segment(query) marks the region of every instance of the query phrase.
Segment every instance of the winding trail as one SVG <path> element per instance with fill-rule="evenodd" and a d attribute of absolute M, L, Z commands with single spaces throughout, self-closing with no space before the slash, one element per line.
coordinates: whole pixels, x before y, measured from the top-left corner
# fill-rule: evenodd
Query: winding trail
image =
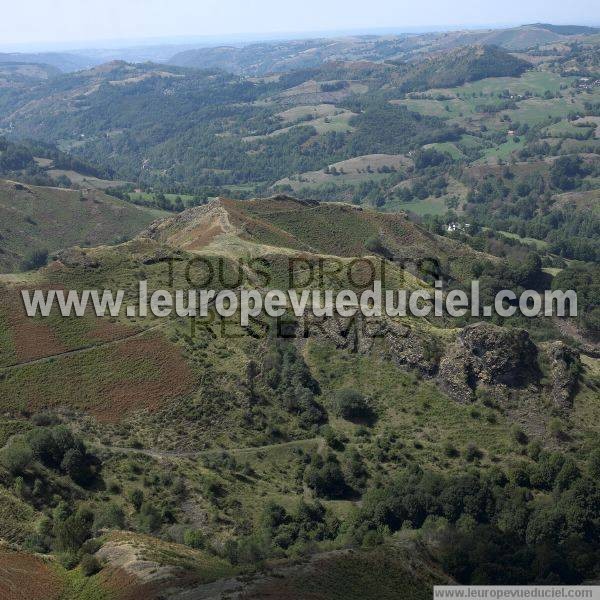
<path fill-rule="evenodd" d="M 303 447 L 310 443 L 317 443 L 317 453 L 322 454 L 325 447 L 325 438 L 317 437 L 300 440 L 296 440 L 280 443 L 260 446 L 237 448 L 220 448 L 196 451 L 165 451 L 106 445 L 99 442 L 90 442 L 90 446 L 111 452 L 125 454 L 139 454 L 158 459 L 185 458 L 199 458 L 205 456 L 217 455 L 221 454 L 240 455 L 250 454 L 262 451 L 268 451 L 279 448 L 284 448 Z"/>

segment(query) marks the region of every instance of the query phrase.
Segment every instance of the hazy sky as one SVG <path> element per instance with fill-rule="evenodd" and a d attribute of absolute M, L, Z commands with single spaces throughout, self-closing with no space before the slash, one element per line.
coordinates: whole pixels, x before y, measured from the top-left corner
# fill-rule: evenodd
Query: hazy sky
<path fill-rule="evenodd" d="M 24 43 L 58 42 L 85 45 L 102 40 L 181 36 L 220 35 L 315 31 L 335 31 L 378 28 L 412 28 L 442 26 L 509 24 L 541 22 L 584 24 L 600 24 L 600 2 L 596 0 L 478 0 L 293 0 L 0 0 L 1 11 L 0 28 L 0 46 Z"/>

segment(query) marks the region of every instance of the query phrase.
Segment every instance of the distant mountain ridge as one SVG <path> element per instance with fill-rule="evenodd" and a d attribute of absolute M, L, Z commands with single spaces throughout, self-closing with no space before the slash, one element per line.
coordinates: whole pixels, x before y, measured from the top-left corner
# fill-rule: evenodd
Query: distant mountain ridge
<path fill-rule="evenodd" d="M 48 52 L 44 53 L 0 53 L 0 63 L 32 63 L 52 66 L 62 72 L 72 72 L 91 67 L 96 61 L 80 55 L 67 53 L 61 53 Z"/>
<path fill-rule="evenodd" d="M 596 27 L 573 25 L 556 25 L 541 23 L 535 23 L 530 26 L 551 31 L 560 35 L 592 35 L 600 32 L 600 27 Z"/>
<path fill-rule="evenodd" d="M 198 68 L 220 68 L 235 74 L 257 76 L 303 68 L 311 68 L 328 61 L 350 61 L 358 59 L 376 61 L 395 59 L 419 58 L 422 53 L 449 49 L 467 45 L 495 45 L 509 51 L 519 51 L 541 44 L 563 41 L 579 35 L 591 35 L 599 32 L 599 28 L 573 25 L 532 24 L 506 29 L 448 31 L 422 34 L 405 34 L 381 36 L 361 36 L 254 43 L 243 46 L 223 46 L 192 49 L 177 53 L 168 62 L 173 65 Z"/>

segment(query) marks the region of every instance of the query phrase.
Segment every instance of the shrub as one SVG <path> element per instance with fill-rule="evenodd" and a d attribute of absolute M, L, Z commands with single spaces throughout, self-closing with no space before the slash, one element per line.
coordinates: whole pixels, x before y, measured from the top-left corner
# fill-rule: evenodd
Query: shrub
<path fill-rule="evenodd" d="M 368 530 L 365 534 L 362 540 L 362 546 L 366 548 L 372 548 L 377 546 L 383 544 L 384 540 L 382 534 L 377 531 L 373 530 Z"/>
<path fill-rule="evenodd" d="M 75 483 L 82 485 L 88 484 L 91 476 L 85 457 L 80 450 L 71 447 L 65 454 L 61 463 L 61 469 L 70 476 Z"/>
<path fill-rule="evenodd" d="M 185 545 L 195 549 L 204 549 L 206 546 L 206 537 L 202 531 L 198 530 L 187 530 L 184 534 L 184 541 Z"/>
<path fill-rule="evenodd" d="M 38 553 L 47 553 L 50 549 L 47 542 L 47 538 L 39 533 L 35 532 L 36 533 L 29 534 L 25 539 L 23 543 L 23 547 L 27 550 L 31 552 Z"/>
<path fill-rule="evenodd" d="M 135 510 L 139 511 L 143 503 L 144 499 L 144 495 L 142 490 L 138 489 L 135 489 L 130 492 L 129 499 Z"/>
<path fill-rule="evenodd" d="M 511 436 L 515 442 L 521 445 L 524 445 L 528 443 L 528 438 L 524 431 L 517 425 L 513 425 L 511 428 Z"/>
<path fill-rule="evenodd" d="M 119 483 L 115 481 L 111 481 L 108 485 L 107 488 L 108 492 L 115 495 L 121 493 L 122 489 Z"/>
<path fill-rule="evenodd" d="M 456 448 L 451 442 L 448 441 L 444 443 L 444 445 L 443 450 L 445 455 L 450 458 L 454 458 L 458 456 L 459 454 L 458 450 Z"/>
<path fill-rule="evenodd" d="M 100 563 L 96 557 L 90 554 L 85 554 L 80 562 L 80 567 L 82 572 L 84 576 L 89 577 L 99 572 L 102 568 Z"/>
<path fill-rule="evenodd" d="M 374 415 L 373 411 L 365 397 L 357 391 L 352 389 L 345 389 L 337 391 L 334 398 L 335 413 L 347 420 L 353 421 L 358 420 L 363 420 L 368 421 L 373 419 Z"/>
<path fill-rule="evenodd" d="M 92 555 L 99 551 L 102 547 L 102 541 L 98 538 L 90 538 L 82 545 L 79 552 L 82 557 L 87 554 Z"/>
<path fill-rule="evenodd" d="M 76 567 L 79 561 L 77 553 L 68 551 L 70 552 L 61 552 L 57 554 L 57 558 L 59 562 L 65 569 L 70 570 Z"/>
<path fill-rule="evenodd" d="M 27 439 L 36 459 L 40 460 L 47 467 L 55 469 L 60 468 L 70 476 L 78 485 L 88 485 L 93 479 L 95 475 L 94 467 L 99 465 L 97 458 L 87 453 L 85 446 L 82 440 L 77 437 L 65 426 L 57 426 L 53 427 L 40 427 L 29 432 Z"/>
<path fill-rule="evenodd" d="M 307 468 L 305 474 L 305 480 L 308 486 L 314 490 L 317 496 L 329 498 L 342 498 L 348 495 L 350 491 L 346 482 L 339 462 L 334 454 L 330 454 L 323 459 L 319 454 L 314 454 L 311 460 L 311 464 Z"/>
<path fill-rule="evenodd" d="M 163 516 L 160 510 L 152 504 L 148 502 L 144 502 L 140 507 L 137 520 L 139 528 L 146 533 L 150 533 L 156 531 L 161 525 L 163 521 Z"/>
<path fill-rule="evenodd" d="M 473 444 L 469 443 L 465 449 L 464 454 L 465 459 L 469 462 L 472 462 L 481 458 L 483 453 Z"/>
<path fill-rule="evenodd" d="M 556 478 L 555 483 L 556 488 L 561 491 L 569 488 L 573 482 L 575 482 L 580 476 L 579 469 L 572 459 L 567 458 L 564 463 Z"/>
<path fill-rule="evenodd" d="M 112 502 L 108 502 L 100 507 L 96 514 L 94 522 L 94 528 L 96 531 L 100 529 L 123 529 L 125 525 L 125 520 L 124 513 L 121 507 Z"/>
<path fill-rule="evenodd" d="M 548 424 L 548 430 L 551 435 L 557 438 L 561 437 L 563 433 L 563 425 L 562 421 L 558 418 L 552 418 Z"/>
<path fill-rule="evenodd" d="M 20 441 L 16 441 L 2 451 L 0 458 L 5 467 L 14 475 L 24 472 L 30 465 L 33 459 L 33 454 L 31 448 L 24 442 Z"/>
<path fill-rule="evenodd" d="M 532 486 L 542 489 L 550 490 L 553 486 L 555 481 L 565 462 L 565 458 L 561 454 L 554 452 L 553 453 L 541 452 L 536 468 L 532 470 L 530 477 Z"/>
<path fill-rule="evenodd" d="M 588 459 L 588 471 L 591 477 L 596 479 L 600 479 L 600 448 L 593 450 Z"/>
<path fill-rule="evenodd" d="M 26 271 L 36 270 L 46 265 L 48 261 L 48 251 L 44 249 L 35 249 L 37 250 L 30 251 L 28 255 L 24 258 L 21 264 L 21 270 Z"/>
<path fill-rule="evenodd" d="M 365 243 L 365 248 L 370 252 L 381 255 L 385 256 L 389 255 L 389 251 L 379 236 L 375 236 L 368 239 Z"/>
<path fill-rule="evenodd" d="M 32 416 L 31 419 L 32 424 L 40 427 L 44 426 L 48 426 L 55 425 L 59 422 L 57 417 L 53 414 L 43 412 L 45 413 L 37 413 Z"/>
<path fill-rule="evenodd" d="M 542 446 L 539 440 L 534 440 L 528 445 L 527 452 L 528 455 L 532 460 L 537 461 L 539 457 L 542 450 Z"/>
<path fill-rule="evenodd" d="M 343 451 L 345 444 L 343 437 L 335 432 L 331 427 L 327 426 L 324 430 L 323 435 L 326 442 L 329 447 L 335 450 Z"/>
<path fill-rule="evenodd" d="M 55 549 L 64 552 L 74 552 L 78 550 L 86 540 L 91 537 L 91 527 L 94 517 L 92 512 L 84 508 L 80 508 L 77 512 L 63 520 L 59 518 L 54 522 L 53 531 L 55 538 Z"/>
<path fill-rule="evenodd" d="M 35 458 L 47 466 L 53 467 L 58 465 L 62 459 L 51 429 L 47 427 L 41 427 L 33 430 L 27 436 L 28 442 L 34 454 Z"/>

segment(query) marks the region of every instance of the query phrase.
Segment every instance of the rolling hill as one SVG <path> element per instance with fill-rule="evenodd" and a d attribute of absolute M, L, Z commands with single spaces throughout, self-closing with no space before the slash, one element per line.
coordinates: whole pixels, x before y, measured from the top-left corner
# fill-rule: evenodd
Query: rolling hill
<path fill-rule="evenodd" d="M 412 222 L 403 214 L 385 214 L 347 204 L 296 199 L 288 196 L 276 196 L 271 198 L 242 201 L 220 198 L 205 206 L 191 209 L 179 215 L 155 222 L 148 231 L 149 236 L 163 243 L 188 251 L 200 251 L 214 243 L 217 249 L 224 240 L 231 244 L 231 235 L 251 244 L 271 246 L 270 252 L 280 249 L 350 258 L 374 252 L 369 246 L 377 237 L 383 247 L 378 252 L 395 256 L 398 260 L 435 257 L 442 261 L 453 255 L 460 254 L 466 263 L 478 254 L 445 238 L 431 234 Z"/>
<path fill-rule="evenodd" d="M 0 62 L 0 87 L 16 87 L 39 82 L 56 76 L 60 74 L 60 70 L 50 65 L 44 64 L 13 62 Z"/>
<path fill-rule="evenodd" d="M 494 46 L 468 46 L 434 56 L 419 63 L 403 77 L 400 86 L 401 91 L 419 91 L 434 88 L 441 88 L 459 86 L 465 83 L 493 77 L 518 77 L 531 67 L 527 62 L 514 57 L 504 50 Z"/>
<path fill-rule="evenodd" d="M 0 118 L 0 124 L 14 136 L 52 141 L 61 140 L 62 149 L 69 149 L 74 155 L 113 172 L 118 179 L 159 183 L 169 179 L 176 185 L 201 186 L 266 181 L 272 183 L 295 172 L 320 169 L 331 163 L 332 153 L 341 160 L 364 154 L 406 152 L 428 143 L 447 141 L 459 137 L 458 129 L 434 117 L 422 118 L 404 109 L 387 104 L 384 99 L 376 98 L 354 116 L 346 110 L 346 126 L 329 128 L 322 122 L 321 133 L 306 120 L 278 135 L 267 135 L 281 128 L 281 110 L 327 97 L 341 101 L 366 94 L 372 86 L 376 89 L 384 86 L 398 69 L 391 65 L 333 64 L 321 69 L 296 72 L 273 83 L 252 81 L 213 71 L 200 71 L 153 64 L 136 65 L 115 62 L 53 80 L 10 99 Z M 201 147 L 203 152 L 189 151 Z"/>
<path fill-rule="evenodd" d="M 114 242 L 131 236 L 159 216 L 161 212 L 135 206 L 96 190 L 80 191 L 27 185 L 0 179 L 0 270 L 5 272 L 17 269 L 25 257 L 33 250 L 45 250 L 52 252 L 75 245 L 97 245 Z"/>

